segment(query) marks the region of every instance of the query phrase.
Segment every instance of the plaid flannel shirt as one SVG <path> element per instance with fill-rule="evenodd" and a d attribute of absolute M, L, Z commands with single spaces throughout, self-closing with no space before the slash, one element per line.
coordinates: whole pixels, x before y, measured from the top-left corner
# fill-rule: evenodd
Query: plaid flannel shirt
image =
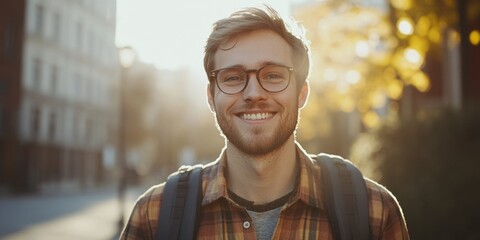
<path fill-rule="evenodd" d="M 331 228 L 323 200 L 323 188 L 321 182 L 321 170 L 317 162 L 304 152 L 301 147 L 297 147 L 300 168 L 299 185 L 296 193 L 291 196 L 287 204 L 283 207 L 272 239 L 333 239 Z M 205 167 L 202 178 L 204 195 L 202 203 L 201 217 L 197 239 L 256 239 L 255 227 L 245 208 L 234 202 L 228 195 L 225 174 L 227 161 L 224 152 L 219 158 Z M 406 224 L 400 207 L 394 196 L 384 187 L 366 178 L 366 180 L 370 202 L 370 225 L 373 239 L 409 239 Z M 123 231 L 120 239 L 155 239 L 164 183 L 152 187 L 138 199 L 128 222 Z"/>

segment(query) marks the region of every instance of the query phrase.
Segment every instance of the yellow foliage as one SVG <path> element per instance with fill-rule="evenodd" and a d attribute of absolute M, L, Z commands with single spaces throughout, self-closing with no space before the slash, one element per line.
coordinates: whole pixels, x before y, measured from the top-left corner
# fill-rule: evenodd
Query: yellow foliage
<path fill-rule="evenodd" d="M 371 54 L 369 58 L 370 62 L 375 65 L 382 66 L 380 67 L 385 67 L 391 64 L 392 53 L 390 52 L 376 52 L 372 54 Z"/>
<path fill-rule="evenodd" d="M 431 28 L 428 34 L 428 36 L 429 40 L 436 44 L 440 43 L 441 38 L 441 34 L 439 28 L 437 27 L 433 27 L 435 28 Z"/>
<path fill-rule="evenodd" d="M 328 136 L 331 131 L 331 126 L 330 119 L 327 113 L 326 104 L 324 100 L 325 96 L 320 94 L 312 94 L 309 99 L 309 103 L 302 111 L 302 115 L 299 126 L 299 130 L 302 134 L 299 135 L 302 141 L 309 141 L 318 136 Z"/>
<path fill-rule="evenodd" d="M 372 111 L 368 111 L 367 113 L 363 115 L 362 120 L 365 125 L 370 128 L 374 128 L 380 126 L 380 118 L 376 112 Z"/>
<path fill-rule="evenodd" d="M 387 81 L 396 77 L 396 72 L 394 68 L 390 66 L 390 67 L 385 68 L 383 71 L 383 78 L 386 82 Z"/>
<path fill-rule="evenodd" d="M 471 44 L 475 46 L 479 45 L 480 41 L 480 32 L 477 30 L 472 31 L 469 35 L 469 39 Z"/>
<path fill-rule="evenodd" d="M 311 42 L 313 64 L 310 79 L 316 79 L 312 83 L 312 95 L 321 94 L 309 102 L 320 101 L 323 108 L 304 108 L 304 117 L 314 117 L 327 109 L 336 110 L 347 112 L 358 111 L 366 127 L 374 127 L 379 124 L 381 117 L 373 109 L 384 107 L 388 99 L 398 100 L 402 97 L 405 85 L 412 85 L 421 92 L 426 92 L 431 88 L 428 76 L 421 70 L 425 63 L 426 55 L 442 41 L 441 34 L 452 18 L 447 18 L 434 9 L 427 8 L 427 6 L 437 6 L 436 2 L 427 3 L 410 0 L 389 0 L 392 8 L 393 17 L 387 15 L 388 13 L 372 8 L 358 7 L 347 1 L 334 1 L 312 2 L 302 9 L 297 9 L 295 18 L 307 28 L 307 36 Z M 312 123 L 305 123 L 302 129 L 312 134 L 320 127 Z M 472 33 L 473 42 L 480 42 L 480 33 Z M 454 0 L 447 0 L 444 4 L 449 5 Z M 324 134 L 329 127 L 321 127 Z M 321 123 L 328 126 L 328 120 Z"/>
<path fill-rule="evenodd" d="M 344 112 L 352 112 L 355 108 L 355 103 L 351 96 L 347 95 L 343 95 L 339 100 L 339 105 L 340 109 Z"/>
<path fill-rule="evenodd" d="M 413 1 L 414 0 L 390 0 L 391 4 L 397 9 L 404 10 L 409 10 L 411 7 L 412 9 Z"/>
<path fill-rule="evenodd" d="M 419 52 L 424 53 L 427 52 L 430 47 L 429 42 L 424 38 L 420 36 L 414 35 L 412 35 L 409 40 L 409 46 L 414 49 L 417 49 Z M 423 55 L 425 54 L 421 54 Z"/>
<path fill-rule="evenodd" d="M 424 73 L 420 71 L 418 71 L 412 76 L 410 81 L 414 87 L 418 89 L 421 92 L 427 92 L 430 88 L 430 81 L 427 75 Z"/>
<path fill-rule="evenodd" d="M 388 80 L 387 83 L 387 94 L 391 99 L 398 100 L 402 96 L 403 92 L 403 84 L 400 80 L 391 78 L 393 79 Z"/>
<path fill-rule="evenodd" d="M 421 16 L 417 22 L 416 27 L 416 32 L 417 34 L 418 32 L 419 36 L 423 37 L 427 36 L 428 33 L 431 26 L 431 22 L 429 17 L 425 16 Z"/>
<path fill-rule="evenodd" d="M 359 99 L 359 100 L 357 108 L 358 108 L 359 112 L 363 114 L 368 112 L 370 108 L 369 102 L 367 98 L 363 98 Z"/>
<path fill-rule="evenodd" d="M 378 90 L 370 93 L 369 98 L 370 106 L 374 108 L 380 108 L 384 106 L 386 102 L 385 93 L 384 95 L 383 91 Z"/>

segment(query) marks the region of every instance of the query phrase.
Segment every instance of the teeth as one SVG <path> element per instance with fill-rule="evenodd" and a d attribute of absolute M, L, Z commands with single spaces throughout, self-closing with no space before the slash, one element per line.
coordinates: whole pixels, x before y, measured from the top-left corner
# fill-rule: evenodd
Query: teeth
<path fill-rule="evenodd" d="M 243 119 L 248 120 L 261 120 L 266 119 L 272 117 L 273 114 L 271 113 L 257 113 L 255 114 L 243 114 Z"/>

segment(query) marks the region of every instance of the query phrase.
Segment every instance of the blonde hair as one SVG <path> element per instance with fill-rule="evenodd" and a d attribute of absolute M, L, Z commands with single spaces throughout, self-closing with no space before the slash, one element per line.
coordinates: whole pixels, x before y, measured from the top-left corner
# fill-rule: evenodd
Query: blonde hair
<path fill-rule="evenodd" d="M 243 33 L 263 29 L 271 30 L 283 38 L 292 48 L 293 67 L 295 71 L 295 76 L 297 80 L 297 84 L 301 85 L 308 78 L 310 67 L 310 57 L 309 42 L 306 40 L 303 28 L 292 19 L 291 23 L 286 23 L 279 14 L 278 12 L 268 5 L 264 5 L 264 8 L 254 7 L 243 9 L 233 13 L 227 18 L 221 19 L 214 23 L 212 31 L 206 42 L 204 60 L 204 67 L 210 83 L 212 94 L 214 88 L 209 75 L 214 66 L 214 56 L 221 45 Z"/>

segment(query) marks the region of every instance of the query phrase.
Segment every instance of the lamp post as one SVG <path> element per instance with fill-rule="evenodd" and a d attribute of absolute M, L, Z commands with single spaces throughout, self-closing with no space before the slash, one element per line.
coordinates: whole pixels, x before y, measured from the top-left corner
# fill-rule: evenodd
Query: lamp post
<path fill-rule="evenodd" d="M 124 224 L 125 212 L 125 202 L 127 183 L 127 165 L 126 152 L 127 146 L 126 142 L 127 122 L 127 82 L 129 77 L 128 74 L 129 70 L 134 64 L 136 60 L 136 52 L 132 48 L 127 46 L 119 49 L 119 62 L 121 67 L 119 87 L 120 112 L 119 115 L 119 141 L 118 166 L 120 170 L 118 186 L 118 194 L 120 211 L 118 223 L 119 231 L 120 234 Z"/>

